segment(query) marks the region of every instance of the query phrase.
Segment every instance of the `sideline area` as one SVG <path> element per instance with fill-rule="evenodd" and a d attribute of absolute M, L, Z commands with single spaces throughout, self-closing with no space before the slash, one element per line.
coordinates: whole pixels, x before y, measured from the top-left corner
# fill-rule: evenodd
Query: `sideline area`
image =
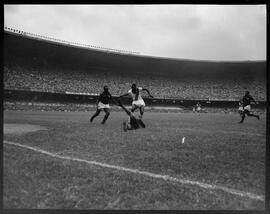
<path fill-rule="evenodd" d="M 4 134 L 22 134 L 30 132 L 33 132 L 41 130 L 47 130 L 47 128 L 37 125 L 26 124 L 10 123 L 4 123 Z"/>

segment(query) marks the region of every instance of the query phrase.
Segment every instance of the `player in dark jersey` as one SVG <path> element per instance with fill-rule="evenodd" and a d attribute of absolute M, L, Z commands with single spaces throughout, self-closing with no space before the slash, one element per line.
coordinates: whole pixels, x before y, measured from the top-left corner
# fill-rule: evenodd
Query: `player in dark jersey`
<path fill-rule="evenodd" d="M 97 109 L 94 115 L 90 118 L 90 122 L 93 122 L 94 118 L 98 116 L 103 108 L 105 115 L 102 121 L 102 124 L 105 124 L 106 120 L 107 120 L 110 114 L 109 108 L 110 110 L 109 102 L 110 100 L 116 103 L 113 99 L 111 94 L 110 94 L 108 86 L 104 86 L 104 90 L 100 95 L 97 101 Z"/>
<path fill-rule="evenodd" d="M 255 103 L 256 105 L 256 101 L 253 98 L 249 93 L 249 91 L 246 91 L 245 95 L 242 100 L 243 109 L 242 116 L 241 114 L 242 118 L 241 121 L 238 123 L 243 123 L 244 119 L 245 119 L 245 115 L 252 116 L 250 117 L 255 117 L 259 120 L 260 119 L 259 115 L 257 115 L 250 113 L 251 109 L 251 102 Z"/>
<path fill-rule="evenodd" d="M 140 128 L 144 128 L 146 127 L 142 120 L 141 119 L 137 119 L 131 111 L 130 111 L 124 106 L 123 105 L 119 99 L 118 101 L 118 105 L 126 112 L 129 117 L 128 122 L 123 122 L 123 127 L 124 131 L 131 130 L 135 130 Z"/>

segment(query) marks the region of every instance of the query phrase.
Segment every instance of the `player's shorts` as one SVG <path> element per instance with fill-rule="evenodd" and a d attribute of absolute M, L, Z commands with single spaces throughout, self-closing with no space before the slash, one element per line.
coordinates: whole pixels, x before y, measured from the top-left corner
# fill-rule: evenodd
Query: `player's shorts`
<path fill-rule="evenodd" d="M 252 106 L 248 105 L 244 107 L 244 110 L 251 111 L 251 107 Z"/>
<path fill-rule="evenodd" d="M 103 109 L 108 108 L 109 109 L 110 108 L 109 104 L 104 104 L 101 102 L 99 102 L 98 105 L 98 109 Z"/>
<path fill-rule="evenodd" d="M 239 112 L 243 112 L 244 110 L 244 109 L 241 105 L 238 109 Z"/>
<path fill-rule="evenodd" d="M 132 106 L 134 106 L 143 107 L 141 106 L 145 107 L 145 103 L 144 100 L 137 100 L 132 102 Z"/>

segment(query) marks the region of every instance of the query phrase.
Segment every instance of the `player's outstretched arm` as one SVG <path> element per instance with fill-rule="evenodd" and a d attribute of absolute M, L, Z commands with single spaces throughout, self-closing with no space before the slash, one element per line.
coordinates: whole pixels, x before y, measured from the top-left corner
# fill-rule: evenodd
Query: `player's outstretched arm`
<path fill-rule="evenodd" d="M 112 102 L 116 105 L 119 105 L 114 98 L 111 98 Z"/>
<path fill-rule="evenodd" d="M 115 105 L 119 105 L 117 101 L 113 98 L 111 94 L 110 95 L 110 99 Z"/>
<path fill-rule="evenodd" d="M 118 104 L 130 117 L 131 112 L 124 106 L 123 105 L 121 101 L 122 100 L 118 100 Z"/>
<path fill-rule="evenodd" d="M 150 97 L 153 98 L 153 97 L 150 93 L 148 89 L 144 88 L 142 90 L 147 92 Z"/>
<path fill-rule="evenodd" d="M 118 97 L 121 97 L 119 98 L 129 95 L 129 93 L 125 93 L 127 94 L 124 94 Z"/>

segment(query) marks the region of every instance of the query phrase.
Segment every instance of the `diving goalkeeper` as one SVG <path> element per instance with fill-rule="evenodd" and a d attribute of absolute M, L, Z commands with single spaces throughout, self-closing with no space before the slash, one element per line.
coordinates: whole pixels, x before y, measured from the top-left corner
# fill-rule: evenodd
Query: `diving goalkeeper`
<path fill-rule="evenodd" d="M 135 130 L 140 128 L 144 128 L 146 127 L 142 120 L 135 117 L 133 113 L 130 111 L 124 106 L 123 105 L 121 101 L 122 100 L 118 100 L 118 103 L 121 108 L 126 112 L 129 117 L 127 122 L 123 122 L 123 129 L 124 131 L 131 130 Z"/>

